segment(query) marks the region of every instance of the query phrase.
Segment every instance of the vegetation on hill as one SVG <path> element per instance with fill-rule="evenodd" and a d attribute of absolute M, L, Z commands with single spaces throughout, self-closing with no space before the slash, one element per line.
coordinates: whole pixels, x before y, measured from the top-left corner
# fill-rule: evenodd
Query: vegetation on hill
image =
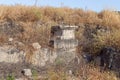
<path fill-rule="evenodd" d="M 112 11 L 108 10 L 104 10 L 98 13 L 93 11 L 87 10 L 87 11 L 80 9 L 74 9 L 66 7 L 57 8 L 49 7 L 50 6 L 45 7 L 25 6 L 18 5 L 12 6 L 7 6 L 1 5 L 0 8 L 0 43 L 1 45 L 8 42 L 9 38 L 13 38 L 15 41 L 19 41 L 27 45 L 31 44 L 33 42 L 39 42 L 42 47 L 48 47 L 50 36 L 50 32 L 51 26 L 62 24 L 71 25 L 75 25 L 79 26 L 79 28 L 76 32 L 76 37 L 79 41 L 78 52 L 86 51 L 91 53 L 96 54 L 99 52 L 102 47 L 107 46 L 111 46 L 119 50 L 120 50 L 120 14 L 117 12 Z M 102 76 L 98 71 L 98 76 L 95 77 L 94 75 L 96 75 L 96 72 L 90 69 L 89 72 L 92 76 L 90 80 L 94 80 L 93 78 L 94 76 L 95 80 L 107 80 L 106 78 L 106 74 L 109 77 L 108 80 L 111 78 L 111 76 L 109 76 L 109 73 L 104 73 Z M 98 79 L 100 78 L 105 78 L 103 79 Z M 93 75 L 91 74 L 92 72 L 93 74 Z M 115 80 L 117 79 L 112 79 Z"/>
<path fill-rule="evenodd" d="M 56 8 L 50 7 L 48 6 L 44 7 L 26 6 L 17 5 L 13 6 L 7 6 L 1 5 L 0 8 L 0 43 L 2 44 L 8 41 L 8 38 L 12 37 L 15 41 L 16 40 L 23 42 L 24 44 L 28 44 L 32 42 L 39 42 L 43 47 L 47 47 L 48 45 L 49 40 L 50 36 L 50 28 L 51 26 L 60 24 L 75 25 L 80 26 L 80 27 L 76 35 L 76 36 L 79 40 L 80 41 L 84 39 L 90 46 L 89 50 L 93 49 L 100 49 L 103 45 L 112 46 L 119 48 L 120 50 L 120 42 L 119 44 L 120 36 L 119 37 L 120 29 L 120 14 L 117 12 L 112 11 L 108 10 L 104 10 L 98 13 L 89 10 L 85 11 L 81 9 L 74 9 L 66 7 Z M 99 34 L 95 28 L 99 25 L 101 28 L 105 29 L 105 28 L 110 30 L 112 32 L 110 33 L 111 34 L 99 32 Z M 89 39 L 91 40 L 88 41 L 88 38 L 85 38 L 85 37 L 85 35 L 83 35 L 86 31 L 87 32 L 86 36 L 87 35 L 90 36 L 90 34 L 94 37 L 90 38 Z M 98 51 L 96 51 L 92 53 L 96 53 Z M 91 42 L 90 43 L 89 42 L 90 41 L 92 41 L 92 45 Z M 95 33 L 92 32 L 97 32 L 97 34 Z M 82 26 L 83 24 L 83 28 Z M 86 28 L 87 26 L 87 30 Z M 93 51 L 95 50 L 91 50 Z"/>
<path fill-rule="evenodd" d="M 80 27 L 76 33 L 76 37 L 82 42 L 83 40 L 82 46 L 88 45 L 90 45 L 86 47 L 89 49 L 89 53 L 91 51 L 94 53 L 98 52 L 101 47 L 106 46 L 112 46 L 118 49 L 120 49 L 120 42 L 119 44 L 120 36 L 119 37 L 120 29 L 120 14 L 117 12 L 112 11 L 108 10 L 104 10 L 98 13 L 93 11 L 87 10 L 87 11 L 80 9 L 74 9 L 66 7 L 56 8 L 50 7 L 48 6 L 44 7 L 26 6 L 17 5 L 13 6 L 7 6 L 1 5 L 0 8 L 0 43 L 2 44 L 7 42 L 10 37 L 14 38 L 14 40 L 16 40 L 25 43 L 23 44 L 28 44 L 32 42 L 39 42 L 43 47 L 47 47 L 50 37 L 50 28 L 51 26 L 60 24 L 75 25 L 80 26 Z M 96 28 L 98 26 L 102 29 L 106 30 L 106 32 L 109 30 L 111 34 L 103 32 L 99 32 Z M 85 49 L 87 48 L 85 47 L 81 47 Z M 85 35 L 83 34 L 86 33 Z M 87 38 L 85 37 L 88 36 Z"/>

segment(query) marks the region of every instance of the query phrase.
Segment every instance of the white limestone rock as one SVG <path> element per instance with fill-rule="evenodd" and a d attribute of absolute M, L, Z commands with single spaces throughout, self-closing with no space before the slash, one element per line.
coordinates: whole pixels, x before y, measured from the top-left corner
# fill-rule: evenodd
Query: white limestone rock
<path fill-rule="evenodd" d="M 11 42 L 13 41 L 13 38 L 9 38 L 8 41 Z"/>
<path fill-rule="evenodd" d="M 23 75 L 29 77 L 33 76 L 32 75 L 32 73 L 31 69 L 23 69 L 22 72 Z"/>
<path fill-rule="evenodd" d="M 33 48 L 38 50 L 39 49 L 41 48 L 40 44 L 37 42 L 36 42 L 32 44 Z"/>

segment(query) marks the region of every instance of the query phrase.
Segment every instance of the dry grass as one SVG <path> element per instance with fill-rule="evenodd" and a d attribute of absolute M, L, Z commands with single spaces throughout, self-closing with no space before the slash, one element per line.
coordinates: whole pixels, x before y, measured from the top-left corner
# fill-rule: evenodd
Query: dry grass
<path fill-rule="evenodd" d="M 44 23 L 44 22 L 47 23 L 46 21 L 51 21 L 56 23 L 60 23 L 63 22 L 67 24 L 74 24 L 78 25 L 80 23 L 87 23 L 102 24 L 106 26 L 119 27 L 118 25 L 120 24 L 119 21 L 120 23 L 120 17 L 119 13 L 108 10 L 105 10 L 99 13 L 97 13 L 93 11 L 85 11 L 81 9 L 73 9 L 66 7 L 59 8 L 47 7 L 42 7 L 26 6 L 16 5 L 14 6 L 0 6 L 0 21 L 5 21 L 10 20 L 20 22 L 25 22 L 23 23 L 30 22 L 35 22 L 40 20 L 40 21 Z"/>
<path fill-rule="evenodd" d="M 47 76 L 45 80 L 119 80 L 113 72 L 106 71 L 104 72 L 100 72 L 99 69 L 89 65 L 85 65 L 82 67 L 78 68 L 74 74 L 69 74 L 69 71 L 65 71 L 65 68 L 64 70 L 65 67 L 60 69 L 61 70 L 57 70 L 57 72 L 54 68 L 50 68 L 47 72 Z"/>
<path fill-rule="evenodd" d="M 42 46 L 46 45 L 47 47 L 49 38 L 48 36 L 50 36 L 50 27 L 53 25 L 64 23 L 65 24 L 76 25 L 81 26 L 81 24 L 87 24 L 102 25 L 106 27 L 115 28 L 120 28 L 120 15 L 116 12 L 105 10 L 99 13 L 98 13 L 91 11 L 85 11 L 81 9 L 73 9 L 65 7 L 59 8 L 47 7 L 43 7 L 25 6 L 18 5 L 12 6 L 2 6 L 1 4 L 0 9 L 0 21 L 1 23 L 10 22 L 12 25 L 9 26 L 17 25 L 17 23 L 22 30 L 20 31 L 19 29 L 19 34 L 14 34 L 14 38 L 23 42 L 27 44 L 27 43 L 36 41 L 40 43 Z M 12 35 L 8 34 L 5 36 L 8 38 Z M 81 38 L 78 33 L 79 40 Z M 10 33 L 14 33 L 14 31 Z M 5 34 L 7 31 L 7 29 L 5 33 L 4 31 Z M 10 31 L 10 30 L 8 31 L 9 33 Z M 23 33 L 22 31 L 23 29 Z"/>
<path fill-rule="evenodd" d="M 0 6 L 1 11 L 0 12 L 0 20 L 3 21 L 9 20 L 18 21 L 26 22 L 31 21 L 32 22 L 38 20 L 38 16 L 35 14 L 38 13 L 34 11 L 38 8 L 35 9 L 34 7 L 30 7 L 17 5 L 18 6 Z"/>
<path fill-rule="evenodd" d="M 106 10 L 102 11 L 100 14 L 99 12 L 99 16 L 102 20 L 102 24 L 105 26 L 115 28 L 120 28 L 120 22 L 119 24 L 120 20 L 120 14 L 117 12 L 112 11 L 108 10 Z"/>
<path fill-rule="evenodd" d="M 97 35 L 94 35 L 94 37 L 91 42 L 92 43 L 87 43 L 90 44 L 86 47 L 88 48 L 90 53 L 96 54 L 99 53 L 100 50 L 104 47 L 112 47 L 116 49 L 116 50 L 120 50 L 120 41 L 119 43 L 120 39 L 120 30 L 118 29 L 119 30 L 116 29 L 109 32 L 105 33 L 99 33 L 98 31 Z"/>

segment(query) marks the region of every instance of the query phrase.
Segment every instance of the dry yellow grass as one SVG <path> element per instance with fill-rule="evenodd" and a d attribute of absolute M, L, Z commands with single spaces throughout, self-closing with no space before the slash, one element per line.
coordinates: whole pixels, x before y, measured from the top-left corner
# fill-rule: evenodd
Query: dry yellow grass
<path fill-rule="evenodd" d="M 106 10 L 102 11 L 100 14 L 99 12 L 99 16 L 102 20 L 102 24 L 108 27 L 116 28 L 120 28 L 120 14 L 117 12 L 112 11 L 108 10 Z"/>
<path fill-rule="evenodd" d="M 49 68 L 51 69 L 47 71 L 47 80 L 119 80 L 119 78 L 117 78 L 115 73 L 113 72 L 108 71 L 100 72 L 98 67 L 95 68 L 95 67 L 89 65 L 85 65 L 82 67 L 78 68 L 76 72 L 75 71 L 73 75 L 68 73 L 68 71 L 64 71 L 66 70 L 64 68 L 66 67 L 61 67 L 61 69 L 56 71 L 57 70 L 53 68 Z"/>
<path fill-rule="evenodd" d="M 70 24 L 74 24 L 78 25 L 80 23 L 87 23 L 102 24 L 106 26 L 118 27 L 120 23 L 119 24 L 120 20 L 120 16 L 118 12 L 111 11 L 109 10 L 105 10 L 99 13 L 97 13 L 93 11 L 87 10 L 89 11 L 85 11 L 81 9 L 73 9 L 65 7 L 60 8 L 46 7 L 42 7 L 26 6 L 16 5 L 14 6 L 0 6 L 0 21 L 4 21 L 11 20 L 19 22 L 19 21 L 22 22 L 33 22 L 41 20 L 43 22 L 48 21 L 52 21 L 58 23 L 64 22 L 65 23 Z"/>
<path fill-rule="evenodd" d="M 112 72 L 107 71 L 101 72 L 100 72 L 99 68 L 96 68 L 88 66 L 85 66 L 79 70 L 79 79 L 82 80 L 118 80 L 118 79 L 114 73 Z"/>

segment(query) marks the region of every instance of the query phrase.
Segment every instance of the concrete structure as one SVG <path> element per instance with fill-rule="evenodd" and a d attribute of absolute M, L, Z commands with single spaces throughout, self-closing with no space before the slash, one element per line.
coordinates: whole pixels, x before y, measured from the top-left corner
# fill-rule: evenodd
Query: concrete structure
<path fill-rule="evenodd" d="M 75 30 L 79 27 L 75 26 L 65 26 L 61 25 L 59 26 L 53 26 L 51 29 L 51 37 L 50 46 L 52 46 L 55 50 L 58 56 L 58 58 L 59 58 L 66 62 L 70 62 L 71 60 L 75 58 L 76 52 L 76 48 L 78 44 L 78 42 L 75 38 Z"/>
<path fill-rule="evenodd" d="M 50 46 L 54 49 L 45 48 L 41 48 L 41 44 L 40 46 L 38 42 L 36 42 L 31 44 L 28 49 L 26 48 L 25 50 L 21 50 L 15 46 L 9 45 L 1 46 L 0 49 L 0 62 L 10 63 L 27 62 L 28 62 L 34 65 L 39 66 L 44 66 L 48 63 L 49 64 L 55 63 L 56 60 L 61 60 L 65 62 L 66 63 L 68 63 L 74 59 L 76 55 L 76 47 L 78 44 L 77 40 L 75 38 L 75 31 L 77 28 L 77 26 L 53 26 L 51 29 L 51 35 Z M 22 46 L 21 45 L 22 42 L 18 42 L 21 44 L 17 44 L 18 46 Z M 22 45 L 24 45 L 23 43 Z"/>
<path fill-rule="evenodd" d="M 30 63 L 36 66 L 44 66 L 48 63 L 52 63 L 50 64 L 54 63 L 54 62 L 57 57 L 56 53 L 53 51 L 47 48 L 43 48 L 37 49 L 40 47 L 38 46 L 34 47 L 35 49 L 35 51 L 33 51 L 33 55 L 29 56 L 32 58 L 27 58 L 27 54 L 29 54 L 31 53 L 27 53 L 25 50 L 25 52 L 21 51 L 19 52 L 17 48 L 7 45 L 6 46 L 0 47 L 0 62 L 9 63 L 17 63 L 22 62 L 20 63 L 24 62 L 22 63 L 26 62 Z M 29 60 L 31 61 L 28 61 Z"/>

